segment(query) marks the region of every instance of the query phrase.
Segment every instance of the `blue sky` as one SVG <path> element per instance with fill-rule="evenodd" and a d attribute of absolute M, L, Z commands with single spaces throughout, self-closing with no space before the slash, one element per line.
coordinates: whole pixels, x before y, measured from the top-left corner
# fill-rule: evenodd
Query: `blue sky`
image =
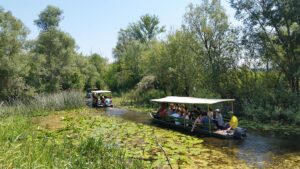
<path fill-rule="evenodd" d="M 11 11 L 15 17 L 19 18 L 26 26 L 31 31 L 27 39 L 35 39 L 39 32 L 33 21 L 37 19 L 40 12 L 45 9 L 47 5 L 53 5 L 59 7 L 63 12 L 63 20 L 61 21 L 60 28 L 71 35 L 75 40 L 78 47 L 78 52 L 82 52 L 84 54 L 98 53 L 112 61 L 112 50 L 116 44 L 117 40 L 118 32 L 121 28 L 126 28 L 128 24 L 139 20 L 140 16 L 147 14 L 156 15 L 160 18 L 161 25 L 166 25 L 167 31 L 178 29 L 182 23 L 184 14 L 186 10 L 186 6 L 191 3 L 200 3 L 200 0 L 84 0 L 5 0 L 1 0 L 0 5 L 2 7 L 7 11 Z M 234 12 L 229 6 L 227 0 L 222 0 L 222 4 L 227 11 L 231 22 L 235 22 L 233 18 Z"/>

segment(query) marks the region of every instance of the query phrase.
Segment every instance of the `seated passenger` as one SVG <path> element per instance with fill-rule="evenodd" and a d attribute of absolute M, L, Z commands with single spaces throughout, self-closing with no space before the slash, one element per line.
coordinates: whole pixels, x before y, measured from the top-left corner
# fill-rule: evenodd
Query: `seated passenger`
<path fill-rule="evenodd" d="M 174 117 L 175 124 L 177 125 L 181 125 L 180 119 L 181 115 L 181 114 L 178 110 L 177 112 L 171 115 L 171 117 Z"/>
<path fill-rule="evenodd" d="M 207 115 L 212 121 L 213 119 L 213 112 L 211 108 L 210 107 L 208 113 L 207 111 Z"/>
<path fill-rule="evenodd" d="M 103 104 L 104 106 L 105 102 L 106 96 L 101 95 L 100 98 L 102 106 Z"/>
<path fill-rule="evenodd" d="M 215 110 L 216 116 L 215 120 L 214 118 L 214 123 L 215 123 L 218 129 L 223 129 L 224 127 L 224 123 L 222 115 L 219 109 L 217 109 Z"/>
<path fill-rule="evenodd" d="M 193 126 L 191 130 L 191 132 L 193 132 L 195 128 L 198 123 L 201 124 L 202 124 L 203 114 L 200 112 L 198 116 L 194 122 Z"/>
<path fill-rule="evenodd" d="M 188 123 L 190 119 L 190 114 L 187 110 L 186 108 L 182 108 L 182 117 L 184 120 L 185 126 L 188 126 Z"/>
<path fill-rule="evenodd" d="M 174 104 L 170 104 L 168 111 L 167 115 L 168 114 L 170 116 L 175 113 L 176 113 L 175 105 Z"/>
<path fill-rule="evenodd" d="M 182 110 L 180 106 L 176 108 L 176 112 L 180 114 L 181 117 L 181 112 Z"/>
<path fill-rule="evenodd" d="M 98 105 L 98 98 L 95 93 L 92 93 L 92 97 L 93 101 L 92 99 L 92 105 L 95 107 L 99 106 Z"/>
<path fill-rule="evenodd" d="M 190 112 L 190 120 L 196 120 L 199 114 L 202 112 L 200 108 L 198 106 L 196 110 L 197 111 Z"/>
<path fill-rule="evenodd" d="M 163 103 L 162 102 L 161 107 L 158 111 L 158 113 L 159 117 L 164 119 L 165 118 L 166 118 L 168 114 L 167 115 L 167 110 L 166 105 L 167 104 Z"/>
<path fill-rule="evenodd" d="M 202 116 L 201 123 L 204 124 L 209 124 L 210 118 L 208 115 L 208 113 L 204 112 L 203 114 L 202 112 Z"/>
<path fill-rule="evenodd" d="M 232 111 L 228 112 L 228 113 L 231 117 L 231 119 L 228 125 L 228 122 L 225 126 L 225 128 L 227 131 L 236 129 L 238 126 L 238 120 L 236 116 L 234 115 Z"/>
<path fill-rule="evenodd" d="M 111 99 L 109 97 L 105 97 L 105 106 L 111 106 Z"/>
<path fill-rule="evenodd" d="M 199 120 L 198 118 L 198 121 L 202 127 L 206 130 L 210 129 L 210 127 L 213 123 L 212 119 L 210 119 L 206 112 L 202 112 L 202 114 L 201 112 L 202 116 Z M 196 120 L 193 126 L 192 131 L 193 131 L 197 123 L 196 124 Z"/>
<path fill-rule="evenodd" d="M 198 108 L 197 109 L 196 105 L 193 105 L 193 106 L 190 112 L 192 114 L 196 113 Z"/>

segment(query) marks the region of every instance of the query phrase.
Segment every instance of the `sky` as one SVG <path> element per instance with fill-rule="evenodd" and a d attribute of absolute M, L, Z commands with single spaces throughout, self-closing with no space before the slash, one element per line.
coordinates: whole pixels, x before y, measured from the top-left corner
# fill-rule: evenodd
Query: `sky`
<path fill-rule="evenodd" d="M 158 16 L 161 25 L 166 27 L 167 32 L 178 29 L 183 22 L 183 16 L 186 11 L 187 5 L 191 3 L 198 4 L 202 1 L 200 0 L 84 0 L 4 0 L 0 0 L 0 6 L 6 11 L 11 11 L 14 16 L 22 21 L 26 27 L 30 30 L 30 34 L 28 35 L 28 39 L 34 39 L 39 35 L 39 30 L 35 24 L 34 26 L 34 20 L 38 19 L 38 15 L 50 4 L 59 8 L 63 11 L 63 19 L 60 24 L 61 30 L 70 34 L 75 40 L 78 47 L 77 51 L 85 55 L 89 55 L 93 53 L 97 53 L 106 58 L 111 62 L 113 61 L 112 50 L 116 44 L 119 30 L 127 27 L 130 23 L 137 22 L 142 15 L 148 14 Z M 234 23 L 234 11 L 226 0 L 221 0 L 221 3 L 226 10 L 230 22 Z"/>

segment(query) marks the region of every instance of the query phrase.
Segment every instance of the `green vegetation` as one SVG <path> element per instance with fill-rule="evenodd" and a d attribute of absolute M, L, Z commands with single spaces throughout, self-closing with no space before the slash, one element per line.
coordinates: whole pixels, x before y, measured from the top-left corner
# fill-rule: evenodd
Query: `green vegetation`
<path fill-rule="evenodd" d="M 82 168 L 140 168 L 141 163 L 136 160 L 131 160 L 124 157 L 125 153 L 115 144 L 109 144 L 103 141 L 101 137 L 96 138 L 92 137 L 85 137 L 75 134 L 78 133 L 77 128 L 71 127 L 69 123 L 66 128 L 56 131 L 42 130 L 30 122 L 31 118 L 24 118 L 24 116 L 13 116 L 2 120 L 1 120 L 0 153 L 2 154 L 0 158 L 1 168 Z"/>
<path fill-rule="evenodd" d="M 156 106 L 149 104 L 145 104 L 145 102 L 137 102 L 136 100 L 132 100 L 131 101 L 130 96 L 124 97 L 124 96 L 122 97 L 114 97 L 113 100 L 115 106 L 121 108 L 135 112 L 143 113 L 148 114 L 150 112 L 156 111 L 157 106 Z M 148 99 L 147 103 L 149 101 Z"/>
<path fill-rule="evenodd" d="M 33 99 L 29 101 L 15 101 L 11 104 L 7 104 L 1 105 L 0 114 L 1 117 L 9 116 L 14 115 L 25 115 L 32 116 L 44 114 L 50 111 L 65 110 L 79 108 L 83 107 L 85 105 L 82 92 L 74 91 L 70 91 L 68 92 L 62 92 L 54 94 L 52 94 L 37 96 Z"/>
<path fill-rule="evenodd" d="M 206 168 L 219 168 L 224 166 L 234 168 L 251 168 L 257 164 L 249 164 L 237 158 L 239 153 L 237 149 L 219 148 L 208 145 L 204 145 L 201 139 L 176 132 L 155 127 L 123 120 L 113 117 L 105 115 L 104 109 L 99 110 L 95 109 L 82 108 L 80 109 L 71 109 L 67 111 L 62 111 L 48 112 L 41 116 L 36 116 L 12 115 L 8 117 L 1 118 L 0 122 L 1 126 L 0 131 L 0 167 L 5 168 L 112 168 L 162 168 L 168 166 L 166 158 L 157 143 L 160 143 L 167 154 L 173 168 L 196 168 L 194 166 Z M 276 159 L 275 163 L 265 163 L 260 165 L 270 168 L 275 168 L 284 164 L 292 168 L 298 166 L 299 154 L 287 154 L 282 157 L 274 156 Z"/>
<path fill-rule="evenodd" d="M 40 30 L 38 37 L 30 41 L 26 37 L 29 31 L 20 20 L 0 6 L 0 168 L 145 168 L 166 167 L 167 163 L 162 151 L 158 148 L 154 135 L 170 157 L 171 166 L 191 168 L 197 166 L 208 168 L 223 168 L 223 166 L 245 168 L 252 167 L 237 158 L 237 152 L 233 150 L 226 154 L 222 149 L 202 146 L 202 140 L 175 132 L 125 121 L 105 116 L 99 111 L 84 108 L 83 91 L 91 88 L 109 89 L 121 97 L 113 100 L 117 104 L 138 112 L 148 112 L 153 110 L 148 100 L 168 95 L 223 98 L 235 98 L 235 113 L 242 118 L 241 125 L 252 128 L 285 132 L 289 130 L 299 134 L 300 116 L 300 60 L 300 43 L 299 0 L 286 0 L 282 1 L 268 0 L 231 0 L 231 5 L 236 11 L 236 18 L 244 23 L 238 28 L 229 23 L 226 13 L 219 0 L 204 0 L 200 3 L 189 5 L 183 18 L 183 24 L 179 29 L 166 33 L 165 26 L 161 25 L 158 16 L 146 14 L 119 31 L 117 44 L 113 50 L 114 62 L 110 63 L 102 56 L 96 53 L 87 56 L 76 52 L 76 43 L 70 34 L 61 30 L 59 24 L 63 18 L 63 11 L 55 6 L 49 6 L 41 12 L 34 22 Z M 266 168 L 289 166 L 293 168 L 299 164 L 299 155 L 288 154 L 283 158 L 274 159 L 279 163 L 265 165 Z"/>
<path fill-rule="evenodd" d="M 63 118 L 68 114 L 76 116 L 82 112 L 87 112 L 82 108 L 84 105 L 81 92 L 64 92 L 52 95 L 42 96 L 29 103 L 25 103 L 1 107 L 2 117 L 0 121 L 1 128 L 0 129 L 0 167 L 3 168 L 141 168 L 142 164 L 139 160 L 135 160 L 125 157 L 125 152 L 117 145 L 110 142 L 105 142 L 103 138 L 99 135 L 93 138 L 88 131 L 81 127 L 79 122 L 75 127 L 75 121 L 69 121 L 70 117 Z M 53 113 L 52 111 L 59 110 L 65 110 L 69 108 L 68 112 L 62 111 Z"/>
<path fill-rule="evenodd" d="M 162 150 L 158 147 L 157 142 L 161 144 L 168 155 L 172 166 L 175 167 L 190 167 L 196 165 L 206 167 L 218 164 L 210 162 L 220 158 L 227 162 L 228 166 L 233 166 L 238 164 L 247 168 L 246 164 L 242 163 L 233 156 L 229 158 L 218 149 L 214 150 L 202 145 L 202 140 L 198 138 L 189 136 L 175 132 L 132 122 L 124 121 L 120 119 L 105 116 L 104 112 L 91 109 L 71 109 L 68 111 L 44 112 L 42 116 L 37 116 L 34 112 L 28 116 L 21 114 L 12 115 L 2 118 L 0 122 L 1 126 L 0 131 L 0 153 L 2 154 L 0 158 L 1 168 L 38 168 L 36 167 L 48 168 L 147 168 L 163 167 L 168 165 Z"/>
<path fill-rule="evenodd" d="M 237 159 L 237 149 L 225 150 L 207 145 L 203 146 L 201 139 L 176 132 L 146 125 L 122 120 L 112 117 L 106 116 L 104 109 L 94 109 L 82 108 L 84 105 L 81 92 L 64 92 L 51 95 L 41 96 L 37 99 L 27 103 L 21 103 L 14 105 L 6 105 L 0 109 L 2 111 L 2 117 L 0 121 L 0 168 L 35 168 L 39 167 L 44 168 L 146 168 L 167 167 L 168 165 L 166 158 L 157 143 L 161 144 L 169 157 L 171 164 L 174 168 L 191 168 L 195 166 L 208 167 L 206 168 L 214 167 L 218 168 L 223 166 L 232 167 L 237 166 L 245 168 L 250 168 L 253 164 L 247 164 L 243 161 Z M 292 167 L 297 165 L 297 154 L 293 155 L 292 154 L 285 157 L 290 160 L 288 165 Z M 152 108 L 143 108 L 139 105 L 134 107 L 129 106 L 127 108 L 145 112 L 149 112 Z M 123 98 L 115 98 L 117 106 L 121 104 Z M 282 165 L 281 163 L 275 164 L 263 164 L 266 166 L 274 167 Z M 275 156 L 279 162 L 286 158 L 280 158 Z"/>
<path fill-rule="evenodd" d="M 239 125 L 245 128 L 268 132 L 279 132 L 283 135 L 297 135 L 300 133 L 300 129 L 299 129 L 298 125 L 284 124 L 277 122 L 269 123 L 263 124 L 265 123 L 258 123 L 253 121 L 240 119 Z"/>
<path fill-rule="evenodd" d="M 174 168 L 190 168 L 196 166 L 209 167 L 214 166 L 216 167 L 224 165 L 212 162 L 220 158 L 223 161 L 227 161 L 228 166 L 233 166 L 239 163 L 241 167 L 247 168 L 248 166 L 243 162 L 237 159 L 233 156 L 229 157 L 218 149 L 214 149 L 208 146 L 208 147 L 202 145 L 202 140 L 196 137 L 190 136 L 170 130 L 166 130 L 155 127 L 145 125 L 104 116 L 97 116 L 90 119 L 84 119 L 82 124 L 89 124 L 92 119 L 93 124 L 101 128 L 95 129 L 94 135 L 100 135 L 105 137 L 105 140 L 115 140 L 122 147 L 126 149 L 126 156 L 131 158 L 143 160 L 146 166 L 153 168 L 167 167 L 168 165 L 166 158 L 163 153 L 163 152 L 157 144 L 157 140 L 163 147 L 170 160 L 171 164 Z"/>
<path fill-rule="evenodd" d="M 264 1 L 231 1 L 232 7 L 236 9 L 237 19 L 244 20 L 244 27 L 234 27 L 229 23 L 224 9 L 217 0 L 205 0 L 200 4 L 192 4 L 188 6 L 184 19 L 184 23 L 181 28 L 168 34 L 164 40 L 153 39 L 148 41 L 144 41 L 132 36 L 131 23 L 125 32 L 120 31 L 118 43 L 114 51 L 116 61 L 112 65 L 114 73 L 110 72 L 111 77 L 109 86 L 112 90 L 127 93 L 122 96 L 137 104 L 149 104 L 149 98 L 157 98 L 163 96 L 170 95 L 221 98 L 235 98 L 235 113 L 247 120 L 263 124 L 268 124 L 299 126 L 300 122 L 299 91 L 299 53 L 300 45 L 298 39 L 300 30 L 297 10 L 300 6 L 297 0 L 291 0 L 282 2 L 272 0 Z"/>
<path fill-rule="evenodd" d="M 0 7 L 0 95 L 1 115 L 22 114 L 42 114 L 46 111 L 60 110 L 66 108 L 73 108 L 63 101 L 67 105 L 61 105 L 61 101 L 44 103 L 37 95 L 74 90 L 82 91 L 90 88 L 109 89 L 140 105 L 149 105 L 149 99 L 169 95 L 223 98 L 236 98 L 235 113 L 250 123 L 275 124 L 286 126 L 300 126 L 300 96 L 299 91 L 300 65 L 299 56 L 300 46 L 299 35 L 300 31 L 299 14 L 300 4 L 298 0 L 277 1 L 273 0 L 244 1 L 240 0 L 231 0 L 231 5 L 236 11 L 236 18 L 244 22 L 240 27 L 236 27 L 228 22 L 225 9 L 221 6 L 219 0 L 204 0 L 200 3 L 189 5 L 183 19 L 183 25 L 176 30 L 166 33 L 165 26 L 161 25 L 158 16 L 146 14 L 140 17 L 138 21 L 130 23 L 119 31 L 117 44 L 113 50 L 115 61 L 111 63 L 97 53 L 86 56 L 76 51 L 76 43 L 72 36 L 60 29 L 59 24 L 63 18 L 63 11 L 55 6 L 49 6 L 41 12 L 34 22 L 40 30 L 38 37 L 30 41 L 26 39 L 29 30 L 10 12 Z M 27 107 L 27 104 L 35 105 Z M 83 104 L 77 102 L 78 106 Z M 16 105 L 11 107 L 6 105 Z"/>

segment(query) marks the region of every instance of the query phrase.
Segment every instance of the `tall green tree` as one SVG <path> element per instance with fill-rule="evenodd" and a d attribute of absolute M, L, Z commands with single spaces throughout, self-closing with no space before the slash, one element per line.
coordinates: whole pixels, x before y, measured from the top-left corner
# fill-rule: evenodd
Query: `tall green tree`
<path fill-rule="evenodd" d="M 51 28 L 58 28 L 59 24 L 62 19 L 62 17 L 63 11 L 58 8 L 54 6 L 48 5 L 45 10 L 39 14 L 39 19 L 35 20 L 34 22 L 42 31 L 46 31 L 50 29 Z"/>
<path fill-rule="evenodd" d="M 203 67 L 206 73 L 204 76 L 206 76 L 206 81 L 211 90 L 218 93 L 223 97 L 227 95 L 226 91 L 222 89 L 221 84 L 225 77 L 226 79 L 226 72 L 236 66 L 238 48 L 236 43 L 238 36 L 237 31 L 230 28 L 228 21 L 228 17 L 226 16 L 225 11 L 221 5 L 219 0 L 203 0 L 201 5 L 194 5 L 192 4 L 188 6 L 188 9 L 184 17 L 185 22 L 184 29 L 195 35 L 194 36 L 195 42 L 197 43 L 196 47 L 191 47 L 192 51 L 196 52 L 196 54 L 200 56 L 201 62 L 201 67 Z M 197 52 L 201 50 L 201 53 Z"/>
<path fill-rule="evenodd" d="M 152 16 L 148 14 L 141 16 L 139 21 L 136 23 L 134 23 L 130 24 L 129 29 L 130 29 L 130 33 L 133 38 L 142 42 L 147 42 L 151 40 L 157 36 L 159 34 L 165 32 L 165 28 L 164 26 L 160 27 L 159 24 L 159 19 L 158 17 L 154 15 Z"/>
<path fill-rule="evenodd" d="M 37 56 L 41 62 L 39 66 L 43 67 L 44 71 L 35 73 L 39 74 L 38 79 L 40 77 L 42 86 L 36 86 L 36 88 L 40 88 L 44 86 L 42 89 L 46 92 L 55 92 L 61 90 L 76 88 L 82 88 L 84 83 L 82 81 L 82 76 L 80 71 L 77 66 L 75 61 L 76 57 L 76 51 L 75 40 L 68 34 L 58 29 L 58 25 L 61 17 L 62 11 L 55 7 L 49 6 L 39 15 L 39 19 L 35 21 L 36 25 L 42 29 L 37 39 L 33 48 L 33 51 Z"/>
<path fill-rule="evenodd" d="M 24 77 L 25 77 L 27 72 L 26 65 L 26 59 L 24 51 L 25 47 L 25 41 L 28 31 L 20 20 L 14 17 L 11 13 L 4 10 L 4 9 L 0 8 L 0 80 L 0 100 L 5 100 L 16 99 L 20 98 L 25 95 L 29 88 L 25 83 Z"/>
<path fill-rule="evenodd" d="M 90 88 L 105 89 L 107 86 L 105 80 L 105 75 L 108 70 L 108 66 L 107 59 L 106 59 L 102 57 L 98 54 L 95 53 L 87 57 L 88 61 L 88 62 L 85 66 L 89 68 L 89 72 L 88 72 L 85 74 L 87 79 L 86 80 L 85 88 L 87 89 Z"/>
<path fill-rule="evenodd" d="M 199 56 L 191 50 L 190 46 L 192 42 L 191 34 L 187 32 L 183 31 L 177 31 L 169 35 L 167 40 L 162 42 L 156 42 L 150 50 L 146 53 L 148 54 L 147 58 L 148 62 L 146 65 L 149 72 L 146 74 L 152 74 L 156 76 L 158 87 L 165 92 L 165 94 L 189 96 L 195 93 L 199 84 L 201 80 L 201 76 L 202 69 L 201 69 Z"/>
<path fill-rule="evenodd" d="M 284 75 L 288 84 L 288 88 L 294 93 L 299 93 L 300 63 L 300 16 L 299 12 L 300 6 L 300 0 L 250 0 L 246 1 L 240 0 L 231 0 L 231 6 L 237 10 L 236 15 L 237 18 L 244 21 L 245 27 L 245 37 L 244 39 L 245 43 L 254 44 L 252 43 L 260 44 L 257 46 L 253 44 L 253 50 L 257 51 L 259 54 L 260 61 L 265 63 L 267 69 L 270 68 L 277 70 Z"/>
<path fill-rule="evenodd" d="M 117 45 L 113 51 L 117 66 L 116 71 L 118 78 L 118 85 L 119 87 L 127 90 L 132 88 L 140 81 L 143 76 L 143 70 L 141 69 L 142 53 L 146 50 L 150 48 L 149 43 L 157 37 L 160 33 L 164 32 L 164 27 L 159 27 L 159 20 L 157 16 L 145 15 L 140 18 L 140 20 L 135 23 L 131 23 L 126 29 L 121 29 L 119 32 Z"/>

